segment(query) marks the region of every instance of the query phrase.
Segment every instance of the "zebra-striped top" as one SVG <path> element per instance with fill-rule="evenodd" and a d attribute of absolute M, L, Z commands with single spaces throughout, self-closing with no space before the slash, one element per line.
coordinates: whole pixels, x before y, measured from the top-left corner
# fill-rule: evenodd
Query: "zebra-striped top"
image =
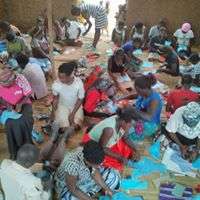
<path fill-rule="evenodd" d="M 86 4 L 81 4 L 80 6 L 81 12 L 85 12 L 90 16 L 94 18 L 96 18 L 101 15 L 105 15 L 106 11 L 105 10 L 102 6 L 98 5 Z"/>

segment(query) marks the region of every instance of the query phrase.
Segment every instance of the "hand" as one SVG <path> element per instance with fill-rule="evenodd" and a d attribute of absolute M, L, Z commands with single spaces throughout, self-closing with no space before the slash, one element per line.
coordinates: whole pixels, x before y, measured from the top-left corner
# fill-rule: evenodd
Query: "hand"
<path fill-rule="evenodd" d="M 71 126 L 75 125 L 74 118 L 75 117 L 74 113 L 70 113 L 69 117 L 68 118 L 69 122 Z"/>
<path fill-rule="evenodd" d="M 181 149 L 182 157 L 185 158 L 187 157 L 188 153 L 188 147 L 186 146 L 181 146 L 180 149 Z"/>
<path fill-rule="evenodd" d="M 33 173 L 38 172 L 43 170 L 43 165 L 44 167 L 43 163 L 35 163 L 34 165 L 30 167 L 30 169 Z"/>
<path fill-rule="evenodd" d="M 113 196 L 113 191 L 109 188 L 105 190 L 105 195 L 107 195 L 111 197 Z"/>
<path fill-rule="evenodd" d="M 22 108 L 22 104 L 17 104 L 15 108 L 15 111 L 19 113 L 20 111 L 21 113 Z"/>
<path fill-rule="evenodd" d="M 82 36 L 86 36 L 87 35 L 87 31 L 83 33 Z"/>

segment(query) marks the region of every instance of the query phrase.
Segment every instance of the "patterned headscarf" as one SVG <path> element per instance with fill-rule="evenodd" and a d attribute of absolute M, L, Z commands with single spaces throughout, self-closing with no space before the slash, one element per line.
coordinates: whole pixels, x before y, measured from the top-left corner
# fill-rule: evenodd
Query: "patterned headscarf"
<path fill-rule="evenodd" d="M 183 123 L 180 128 L 180 131 L 183 132 L 187 133 L 189 135 L 193 134 L 200 133 L 200 104 L 199 104 L 195 102 L 190 102 L 190 103 L 186 105 L 182 115 L 183 121 Z"/>

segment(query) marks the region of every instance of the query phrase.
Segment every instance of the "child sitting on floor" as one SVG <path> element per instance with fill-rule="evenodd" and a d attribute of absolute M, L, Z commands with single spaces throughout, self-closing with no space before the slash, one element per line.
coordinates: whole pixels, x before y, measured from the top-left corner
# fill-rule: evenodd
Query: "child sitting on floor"
<path fill-rule="evenodd" d="M 63 129 L 70 126 L 77 128 L 81 127 L 83 120 L 83 114 L 82 103 L 84 96 L 84 89 L 83 84 L 80 78 L 74 76 L 74 71 L 76 67 L 77 69 L 77 63 L 74 61 L 69 61 L 71 62 L 61 64 L 58 70 L 58 74 L 59 80 L 55 81 L 52 86 L 52 90 L 54 97 L 53 103 L 52 120 L 59 124 L 59 126 Z"/>
<path fill-rule="evenodd" d="M 125 37 L 125 26 L 124 22 L 118 22 L 118 25 L 113 29 L 112 36 L 112 42 L 118 47 L 122 47 L 120 46 L 124 43 Z"/>

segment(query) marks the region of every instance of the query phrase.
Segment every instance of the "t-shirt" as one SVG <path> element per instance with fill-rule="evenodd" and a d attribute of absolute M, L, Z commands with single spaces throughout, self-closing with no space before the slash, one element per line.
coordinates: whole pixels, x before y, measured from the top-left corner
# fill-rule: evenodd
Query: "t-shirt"
<path fill-rule="evenodd" d="M 72 84 L 68 85 L 63 83 L 58 80 L 53 83 L 52 88 L 53 95 L 58 96 L 59 96 L 59 104 L 71 109 L 74 108 L 75 105 L 77 100 L 79 99 L 83 99 L 84 97 L 84 90 L 83 83 L 81 79 L 77 77 L 74 77 L 74 80 Z"/>
<path fill-rule="evenodd" d="M 70 21 L 70 24 L 68 28 L 67 26 L 68 39 L 73 40 L 77 39 L 79 35 L 80 28 L 78 22 L 74 21 Z"/>
<path fill-rule="evenodd" d="M 185 101 L 189 102 L 196 101 L 198 100 L 200 96 L 196 93 L 188 89 L 176 89 L 169 93 L 167 100 L 167 104 L 171 106 L 172 107 L 174 111 L 180 107 L 184 105 Z"/>
<path fill-rule="evenodd" d="M 184 124 L 183 117 L 182 117 L 185 107 L 186 106 L 181 106 L 183 107 L 178 108 L 173 115 L 172 114 L 166 126 L 166 130 L 171 133 L 178 133 L 187 138 L 188 139 L 194 139 L 198 137 L 200 140 L 200 122 L 194 127 L 195 131 L 192 130 L 192 127 L 190 132 L 182 128 L 183 124 Z"/>
<path fill-rule="evenodd" d="M 148 34 L 149 38 L 150 39 L 154 37 L 159 36 L 159 34 L 160 34 L 158 25 L 154 25 L 156 26 L 152 26 L 149 32 L 149 36 Z"/>
<path fill-rule="evenodd" d="M 124 51 L 126 54 L 130 52 L 132 53 L 135 49 L 135 48 L 132 41 L 129 41 L 125 43 L 122 47 Z"/>
<path fill-rule="evenodd" d="M 181 45 L 188 46 L 190 41 L 190 39 L 194 38 L 194 35 L 192 30 L 190 30 L 186 33 L 183 33 L 181 29 L 178 29 L 174 34 L 174 35 L 177 39 L 178 44 Z"/>
<path fill-rule="evenodd" d="M 197 75 L 200 75 L 200 62 L 199 62 L 196 64 L 191 65 L 191 74 L 192 78 L 196 78 Z"/>

